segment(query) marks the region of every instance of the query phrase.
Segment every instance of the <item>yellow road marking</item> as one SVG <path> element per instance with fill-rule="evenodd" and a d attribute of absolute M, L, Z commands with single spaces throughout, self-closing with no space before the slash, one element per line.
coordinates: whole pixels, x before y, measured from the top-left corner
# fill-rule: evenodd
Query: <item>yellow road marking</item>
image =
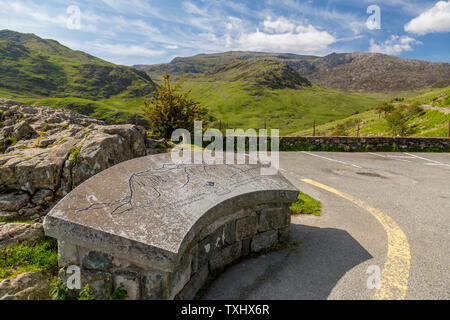
<path fill-rule="evenodd" d="M 378 300 L 400 300 L 405 299 L 408 286 L 408 282 L 410 274 L 410 263 L 411 259 L 409 243 L 405 234 L 393 219 L 379 210 L 372 207 L 361 200 L 352 197 L 333 188 L 309 179 L 302 179 L 302 181 L 335 194 L 354 203 L 369 212 L 378 220 L 385 230 L 387 234 L 388 244 L 388 248 L 386 260 L 382 272 L 381 286 L 375 293 L 374 298 Z"/>

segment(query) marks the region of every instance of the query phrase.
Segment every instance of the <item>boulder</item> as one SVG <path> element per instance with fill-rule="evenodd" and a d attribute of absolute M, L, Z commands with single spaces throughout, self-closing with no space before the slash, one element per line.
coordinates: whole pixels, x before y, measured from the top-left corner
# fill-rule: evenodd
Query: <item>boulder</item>
<path fill-rule="evenodd" d="M 30 199 L 29 195 L 25 193 L 21 192 L 16 193 L 0 194 L 0 211 L 17 211 L 25 206 L 26 206 Z"/>
<path fill-rule="evenodd" d="M 155 148 L 149 148 L 149 138 L 146 131 L 134 125 L 106 125 L 101 121 L 77 114 L 68 110 L 57 110 L 49 107 L 31 106 L 10 100 L 0 99 L 0 108 L 3 112 L 3 124 L 11 123 L 0 128 L 0 150 L 7 150 L 0 157 L 0 218 L 11 219 L 22 217 L 37 217 L 45 212 L 52 204 L 88 178 L 112 166 L 124 161 L 163 151 L 159 142 L 150 143 Z M 14 136 L 18 141 L 7 140 L 3 136 Z"/>
<path fill-rule="evenodd" d="M 7 247 L 11 247 L 24 242 L 31 244 L 35 243 L 44 237 L 44 232 L 42 224 L 38 223 L 31 224 L 19 223 L 0 223 L 0 249 L 3 249 Z"/>
<path fill-rule="evenodd" d="M 53 276 L 44 272 L 28 272 L 20 275 L 12 279 L 7 279 L 0 282 L 0 300 L 50 300 L 49 293 L 51 289 L 51 284 Z"/>
<path fill-rule="evenodd" d="M 15 125 L 14 126 L 12 135 L 21 139 L 28 139 L 32 137 L 37 134 L 36 133 L 35 131 L 27 122 L 23 121 Z"/>

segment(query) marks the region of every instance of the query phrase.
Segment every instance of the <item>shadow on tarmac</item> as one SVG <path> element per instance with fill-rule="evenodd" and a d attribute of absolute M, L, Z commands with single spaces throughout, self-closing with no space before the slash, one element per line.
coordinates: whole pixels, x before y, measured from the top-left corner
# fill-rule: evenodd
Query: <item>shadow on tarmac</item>
<path fill-rule="evenodd" d="M 291 224 L 291 242 L 302 241 L 296 249 L 291 249 L 275 252 L 242 262 L 227 269 L 210 287 L 202 299 L 248 299 L 287 300 L 291 299 L 300 300 L 326 300 L 339 280 L 352 268 L 373 257 L 346 231 L 332 228 L 320 228 L 303 225 Z"/>

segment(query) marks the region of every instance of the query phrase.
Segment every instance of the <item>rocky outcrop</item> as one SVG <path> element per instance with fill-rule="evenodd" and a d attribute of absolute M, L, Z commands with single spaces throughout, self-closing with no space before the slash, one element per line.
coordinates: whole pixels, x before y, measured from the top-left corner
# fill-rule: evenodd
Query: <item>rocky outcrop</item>
<path fill-rule="evenodd" d="M 39 220 L 53 204 L 85 180 L 108 167 L 133 158 L 161 152 L 164 141 L 156 141 L 148 137 L 145 130 L 134 125 L 106 125 L 102 122 L 67 110 L 58 110 L 48 107 L 32 106 L 10 100 L 0 99 L 0 219 L 4 221 L 15 219 Z"/>
<path fill-rule="evenodd" d="M 23 223 L 0 223 L 0 250 L 9 247 L 13 246 L 17 244 L 24 243 L 31 245 L 35 243 L 44 237 L 44 232 L 42 223 L 27 224 Z"/>
<path fill-rule="evenodd" d="M 0 99 L 0 250 L 23 243 L 32 245 L 44 237 L 42 222 L 43 217 L 53 205 L 75 187 L 87 179 L 105 169 L 126 160 L 160 152 L 167 146 L 165 140 L 149 137 L 144 129 L 133 125 L 106 125 L 102 122 L 67 110 L 58 110 L 47 107 L 32 106 L 10 100 Z M 0 282 L 0 300 L 6 299 L 10 300 L 49 299 L 50 282 L 54 275 L 41 272 L 30 272 Z"/>
<path fill-rule="evenodd" d="M 1 282 L 0 283 L 0 300 L 50 300 L 49 293 L 51 287 L 51 281 L 54 277 L 54 276 L 44 272 L 28 272 L 20 275 L 13 279 L 7 279 Z"/>

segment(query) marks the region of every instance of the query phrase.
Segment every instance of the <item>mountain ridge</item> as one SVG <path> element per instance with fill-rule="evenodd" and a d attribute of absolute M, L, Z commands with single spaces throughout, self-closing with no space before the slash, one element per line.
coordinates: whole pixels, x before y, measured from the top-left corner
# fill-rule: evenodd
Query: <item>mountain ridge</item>
<path fill-rule="evenodd" d="M 267 86 L 272 89 L 281 89 L 286 88 L 295 89 L 299 89 L 303 87 L 311 87 L 312 83 L 307 79 L 302 76 L 288 65 L 269 59 L 258 59 L 260 60 L 244 61 L 235 61 L 218 65 L 208 70 L 204 75 L 204 79 L 211 81 L 228 81 L 232 82 L 239 81 L 244 81 Z"/>
<path fill-rule="evenodd" d="M 220 64 L 241 60 L 271 59 L 286 64 L 311 81 L 323 86 L 335 89 L 350 91 L 371 92 L 394 92 L 421 89 L 427 87 L 444 87 L 450 85 L 450 63 L 440 62 L 432 62 L 394 57 L 378 53 L 357 52 L 351 53 L 333 53 L 324 57 L 305 55 L 271 53 L 244 51 L 229 51 L 229 52 L 210 54 L 201 54 L 190 57 L 177 57 L 167 64 L 147 65 L 134 65 L 135 68 L 146 71 L 153 78 L 159 78 L 163 72 L 178 76 L 189 73 L 201 74 Z"/>

